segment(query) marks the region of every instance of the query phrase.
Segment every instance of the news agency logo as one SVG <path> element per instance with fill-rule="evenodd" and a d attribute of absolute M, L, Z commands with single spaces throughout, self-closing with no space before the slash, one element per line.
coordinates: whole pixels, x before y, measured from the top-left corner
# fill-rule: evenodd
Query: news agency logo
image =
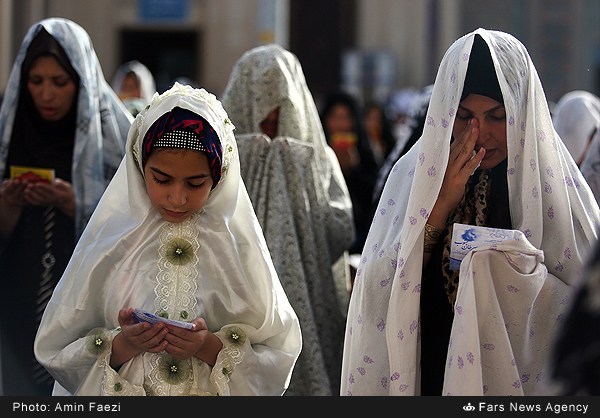
<path fill-rule="evenodd" d="M 474 411 L 475 409 L 475 407 L 469 402 L 467 405 L 463 406 L 463 410 L 469 412 Z"/>

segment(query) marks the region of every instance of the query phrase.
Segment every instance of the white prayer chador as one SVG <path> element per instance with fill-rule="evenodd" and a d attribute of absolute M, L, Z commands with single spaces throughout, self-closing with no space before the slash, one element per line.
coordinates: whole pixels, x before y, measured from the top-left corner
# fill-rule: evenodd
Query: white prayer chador
<path fill-rule="evenodd" d="M 575 90 L 567 93 L 560 98 L 555 107 L 553 113 L 553 123 L 556 130 L 577 163 L 582 161 L 591 142 L 592 135 L 598 130 L 600 130 L 600 98 L 594 94 L 590 92 L 582 90 Z"/>
<path fill-rule="evenodd" d="M 0 115 L 0 172 L 4 172 L 14 123 L 21 85 L 21 68 L 26 57 L 29 46 L 40 30 L 44 29 L 61 45 L 74 69 L 80 77 L 79 95 L 77 99 L 77 118 L 72 163 L 72 182 L 76 200 L 76 235 L 79 237 L 106 187 L 116 170 L 123 155 L 125 136 L 133 120 L 130 114 L 106 81 L 92 42 L 86 31 L 76 23 L 64 18 L 47 18 L 31 26 L 24 38 L 14 62 L 4 93 Z"/>
<path fill-rule="evenodd" d="M 507 177 L 510 213 L 513 229 L 521 231 L 524 238 L 498 247 L 483 248 L 469 254 L 462 262 L 443 389 L 443 395 L 527 395 L 535 391 L 537 383 L 544 378 L 542 370 L 552 331 L 558 321 L 573 283 L 583 265 L 591 246 L 597 239 L 597 229 L 600 224 L 600 210 L 588 186 L 553 127 L 543 88 L 526 48 L 510 34 L 480 28 L 455 41 L 443 57 L 435 82 L 423 134 L 415 146 L 395 164 L 388 179 L 363 251 L 351 298 L 346 329 L 341 386 L 341 395 L 420 395 L 420 308 L 420 288 L 422 279 L 424 226 L 437 198 L 447 165 L 453 126 L 462 91 L 474 37 L 479 34 L 489 47 L 506 108 L 508 155 Z"/>
<path fill-rule="evenodd" d="M 301 334 L 298 320 L 279 282 L 260 227 L 240 175 L 239 162 L 232 124 L 215 96 L 203 90 L 176 84 L 162 95 L 155 95 L 149 106 L 137 116 L 129 133 L 125 157 L 92 217 L 46 310 L 35 342 L 35 355 L 57 380 L 54 394 L 101 395 L 281 395 L 287 387 L 293 367 L 301 349 Z M 203 209 L 189 220 L 175 224 L 164 221 L 147 196 L 140 160 L 143 138 L 152 123 L 176 106 L 190 110 L 205 118 L 215 130 L 221 141 L 223 155 L 222 176 Z M 152 312 L 167 313 L 169 318 L 192 320 L 198 316 L 205 318 L 208 328 L 224 342 L 214 367 L 194 358 L 177 362 L 165 353 L 144 353 L 123 364 L 117 372 L 109 366 L 112 339 L 119 331 L 118 310 L 127 307 L 138 307 Z M 176 248 L 183 248 L 188 263 L 175 262 L 172 255 Z"/>
<path fill-rule="evenodd" d="M 595 196 L 597 202 L 600 202 L 600 127 L 594 136 L 584 159 L 580 167 L 583 175 Z"/>
<path fill-rule="evenodd" d="M 149 103 L 155 93 L 157 92 L 155 80 L 153 75 L 147 66 L 136 60 L 132 60 L 124 63 L 118 67 L 111 81 L 111 85 L 114 91 L 118 94 L 121 92 L 123 82 L 129 72 L 133 72 L 139 81 L 140 89 L 140 98 L 145 104 Z"/>
<path fill-rule="evenodd" d="M 349 299 L 346 257 L 354 235 L 351 199 L 337 157 L 326 141 L 314 100 L 308 88 L 302 68 L 296 56 L 278 45 L 270 44 L 248 50 L 236 63 L 222 97 L 223 104 L 235 125 L 243 178 L 254 206 L 282 284 L 301 323 L 303 335 L 303 349 L 294 371 L 287 394 L 304 396 L 337 394 L 339 389 L 341 358 L 346 313 Z M 275 139 L 261 133 L 260 124 L 274 108 L 279 108 L 278 130 Z"/>

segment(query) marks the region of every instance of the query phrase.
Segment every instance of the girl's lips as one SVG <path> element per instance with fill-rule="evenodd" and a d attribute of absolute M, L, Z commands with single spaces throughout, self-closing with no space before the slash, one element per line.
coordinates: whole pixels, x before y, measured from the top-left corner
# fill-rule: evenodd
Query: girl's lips
<path fill-rule="evenodd" d="M 165 209 L 164 210 L 166 215 L 173 218 L 180 218 L 186 215 L 187 212 L 172 211 Z"/>

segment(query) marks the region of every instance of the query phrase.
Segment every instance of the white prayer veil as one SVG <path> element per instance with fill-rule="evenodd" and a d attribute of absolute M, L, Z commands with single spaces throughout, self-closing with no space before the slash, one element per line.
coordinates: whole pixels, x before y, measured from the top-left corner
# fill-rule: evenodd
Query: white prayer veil
<path fill-rule="evenodd" d="M 207 394 L 232 395 L 281 395 L 287 387 L 293 367 L 301 348 L 301 335 L 298 320 L 281 286 L 241 176 L 233 126 L 217 98 L 206 91 L 176 84 L 162 95 L 155 95 L 149 106 L 138 115 L 129 132 L 125 157 L 92 217 L 46 310 L 36 338 L 35 351 L 37 358 L 59 382 L 54 392 L 82 395 L 116 394 L 189 395 Z M 222 175 L 203 209 L 189 220 L 176 224 L 165 222 L 147 196 L 140 160 L 144 135 L 156 119 L 175 107 L 190 110 L 206 119 L 219 136 L 222 148 Z M 99 352 L 89 338 L 99 338 L 109 346 L 113 335 L 119 332 L 118 310 L 127 307 L 137 307 L 153 312 L 166 312 L 169 318 L 191 320 L 202 315 L 211 331 L 222 339 L 223 347 L 213 368 L 193 357 L 180 368 L 191 372 L 194 377 L 174 385 L 161 371 L 166 357 L 161 354 L 143 353 L 126 362 L 117 372 L 109 366 L 110 349 Z M 190 251 L 189 263 L 177 264 L 168 257 L 169 249 L 182 241 Z"/>
<path fill-rule="evenodd" d="M 600 98 L 590 92 L 581 90 L 576 90 L 567 93 L 560 98 L 553 110 L 553 121 L 555 129 L 567 147 L 576 163 L 581 164 L 592 138 L 592 136 L 600 126 Z"/>
<path fill-rule="evenodd" d="M 347 286 L 349 272 L 345 252 L 353 241 L 352 202 L 336 156 L 326 142 L 316 106 L 307 84 L 298 57 L 277 44 L 268 44 L 246 51 L 234 65 L 222 99 L 223 104 L 235 126 L 243 177 L 263 230 L 282 284 L 300 320 L 303 332 L 303 350 L 295 368 L 287 395 L 330 395 L 339 391 L 341 348 L 349 293 Z M 262 134 L 260 124 L 274 108 L 279 108 L 278 129 L 275 139 Z"/>
<path fill-rule="evenodd" d="M 423 258 L 424 226 L 437 198 L 447 165 L 453 126 L 463 87 L 473 40 L 478 33 L 489 47 L 506 109 L 508 152 L 507 177 L 512 228 L 522 232 L 531 245 L 525 258 L 539 256 L 535 249 L 543 251 L 542 260 L 549 276 L 558 278 L 556 286 L 567 288 L 572 284 L 583 265 L 591 246 L 597 239 L 600 211 L 591 191 L 553 127 L 546 98 L 536 70 L 524 45 L 510 34 L 480 28 L 456 40 L 443 56 L 434 85 L 422 138 L 394 166 L 385 185 L 363 252 L 351 298 L 346 329 L 341 388 L 341 395 L 419 395 L 420 364 L 419 313 Z M 503 366 L 496 365 L 499 380 L 490 387 L 490 393 L 517 393 L 517 387 L 507 387 Z M 470 337 L 477 331 L 466 329 L 451 342 Z M 532 375 L 527 384 L 519 383 L 519 387 L 535 384 L 536 375 Z M 460 387 L 451 387 L 444 392 L 460 393 Z M 545 314 L 554 322 L 553 311 Z M 459 299 L 463 277 L 461 268 Z"/>

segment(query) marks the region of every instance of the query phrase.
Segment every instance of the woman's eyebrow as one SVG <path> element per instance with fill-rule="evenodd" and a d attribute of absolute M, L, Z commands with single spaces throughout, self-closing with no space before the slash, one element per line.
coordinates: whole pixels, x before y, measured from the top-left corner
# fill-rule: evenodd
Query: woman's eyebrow
<path fill-rule="evenodd" d="M 504 104 L 498 104 L 498 105 L 493 107 L 489 109 L 484 111 L 484 113 L 487 113 L 495 111 L 499 109 L 503 109 L 505 107 Z M 465 110 L 471 112 L 471 113 L 474 112 L 470 109 L 460 104 L 458 105 L 459 109 Z"/>

